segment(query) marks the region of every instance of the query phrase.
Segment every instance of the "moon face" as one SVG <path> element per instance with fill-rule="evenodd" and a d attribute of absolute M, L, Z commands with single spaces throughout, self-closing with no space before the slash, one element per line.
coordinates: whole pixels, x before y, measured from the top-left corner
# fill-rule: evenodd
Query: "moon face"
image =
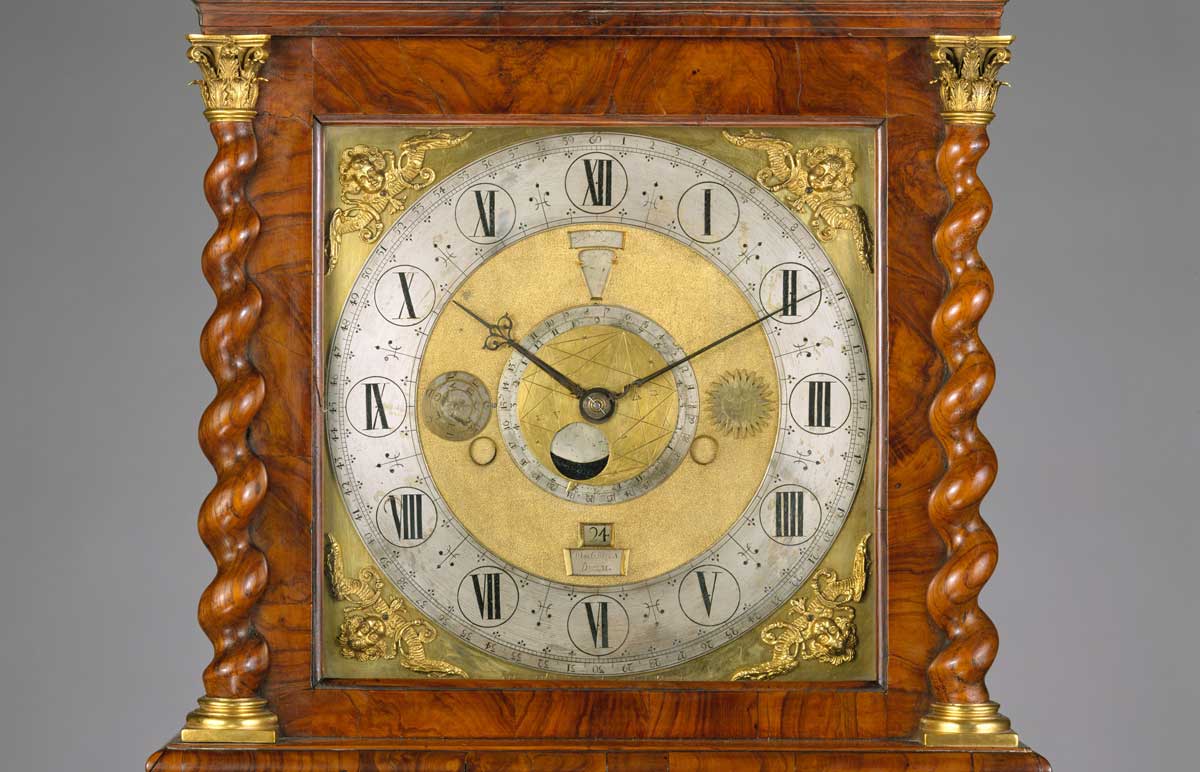
<path fill-rule="evenodd" d="M 573 480 L 587 480 L 598 476 L 607 465 L 610 457 L 609 444 L 604 434 L 593 426 L 580 422 L 575 422 L 564 427 L 555 434 L 550 447 L 551 458 L 557 470 L 566 477 Z"/>

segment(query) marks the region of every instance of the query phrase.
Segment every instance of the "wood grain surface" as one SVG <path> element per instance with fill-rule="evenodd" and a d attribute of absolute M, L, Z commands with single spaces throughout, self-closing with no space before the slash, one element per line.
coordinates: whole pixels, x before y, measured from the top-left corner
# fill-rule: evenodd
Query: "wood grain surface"
<path fill-rule="evenodd" d="M 146 764 L 147 772 L 307 772 L 330 770 L 338 772 L 828 772 L 1050 772 L 1050 766 L 1040 756 L 1026 749 L 1010 751 L 943 751 L 883 742 L 868 748 L 863 745 L 818 745 L 698 743 L 676 744 L 590 743 L 585 745 L 528 743 L 521 747 L 498 743 L 476 743 L 466 746 L 460 743 L 363 743 L 359 744 L 295 742 L 276 746 L 198 748 L 173 744 L 153 755 Z"/>
<path fill-rule="evenodd" d="M 486 3 L 470 0 L 195 0 L 202 28 L 206 33 L 255 32 L 293 36 L 562 36 L 755 37 L 857 36 L 862 37 L 921 37 L 936 32 L 991 34 L 997 30 L 1005 0 L 734 0 L 654 2 L 650 0 L 502 0 Z"/>
<path fill-rule="evenodd" d="M 217 394 L 204 412 L 199 427 L 199 445 L 217 473 L 217 481 L 202 505 L 198 523 L 200 535 L 217 564 L 217 574 L 200 597 L 198 621 L 214 647 L 214 655 L 203 676 L 206 696 L 255 697 L 269 665 L 267 644 L 251 625 L 251 612 L 267 587 L 268 567 L 264 553 L 251 543 L 250 532 L 255 512 L 268 493 L 267 469 L 247 443 L 247 431 L 265 400 L 264 380 L 248 358 L 248 346 L 260 315 L 262 293 L 247 276 L 246 259 L 260 231 L 260 217 L 247 199 L 245 184 L 258 159 L 253 127 L 247 122 L 222 121 L 210 124 L 218 151 L 203 180 L 206 197 L 219 222 L 202 255 L 203 274 L 217 296 L 217 306 L 205 326 L 200 341 L 202 359 L 217 385 Z"/>
<path fill-rule="evenodd" d="M 948 469 L 930 497 L 929 514 L 949 548 L 949 555 L 928 589 L 929 613 L 949 639 L 928 670 L 936 701 L 971 704 L 989 701 L 984 678 L 996 655 L 999 639 L 994 624 L 980 608 L 977 597 L 996 567 L 998 542 L 980 514 L 980 504 L 996 478 L 997 456 L 978 426 L 977 417 L 995 382 L 995 365 L 977 330 L 993 296 L 993 279 L 976 246 L 992 211 L 992 199 L 977 175 L 977 165 L 989 146 L 986 126 L 950 124 L 936 160 L 938 172 L 951 197 L 950 208 L 935 234 L 935 251 L 950 277 L 949 289 L 932 322 L 933 335 L 947 365 L 947 377 L 930 411 L 930 422 L 947 455 Z"/>

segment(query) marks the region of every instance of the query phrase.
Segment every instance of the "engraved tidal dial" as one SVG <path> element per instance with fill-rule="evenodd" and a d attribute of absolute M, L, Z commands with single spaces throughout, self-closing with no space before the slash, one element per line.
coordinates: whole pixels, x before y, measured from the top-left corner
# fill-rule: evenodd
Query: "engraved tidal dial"
<path fill-rule="evenodd" d="M 793 213 L 756 182 L 710 156 L 677 144 L 631 133 L 605 132 L 552 135 L 506 147 L 469 164 L 428 189 L 383 236 L 356 278 L 330 343 L 325 400 L 329 463 L 354 526 L 380 567 L 412 604 L 448 633 L 503 660 L 542 672 L 600 677 L 648 674 L 702 656 L 753 629 L 804 585 L 834 541 L 857 495 L 870 443 L 872 394 L 867 350 L 854 308 L 826 254 Z"/>

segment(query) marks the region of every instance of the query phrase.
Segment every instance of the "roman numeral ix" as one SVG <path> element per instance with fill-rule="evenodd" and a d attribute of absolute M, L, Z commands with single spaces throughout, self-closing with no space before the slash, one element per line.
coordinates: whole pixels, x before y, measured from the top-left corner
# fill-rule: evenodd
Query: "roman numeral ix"
<path fill-rule="evenodd" d="M 383 391 L 386 383 L 368 382 L 365 386 L 366 412 L 366 430 L 389 429 L 388 417 L 383 402 Z"/>

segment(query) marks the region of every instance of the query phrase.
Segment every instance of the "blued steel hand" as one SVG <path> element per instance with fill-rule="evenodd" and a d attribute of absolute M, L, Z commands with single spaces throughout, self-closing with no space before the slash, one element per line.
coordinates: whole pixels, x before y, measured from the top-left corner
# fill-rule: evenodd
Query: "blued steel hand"
<path fill-rule="evenodd" d="M 628 384 L 614 396 L 619 399 L 631 390 L 647 383 L 713 348 L 758 325 L 789 307 L 794 307 L 801 302 L 818 294 L 822 291 L 819 289 L 775 310 L 770 312 L 710 343 L 679 359 L 667 364 L 659 369 Z"/>
<path fill-rule="evenodd" d="M 555 368 L 528 350 L 513 338 L 511 334 L 513 323 L 507 312 L 494 324 L 488 322 L 469 308 L 455 300 L 454 303 L 489 331 L 484 343 L 484 349 L 495 351 L 505 344 L 528 359 L 576 397 L 581 399 L 587 391 Z"/>

